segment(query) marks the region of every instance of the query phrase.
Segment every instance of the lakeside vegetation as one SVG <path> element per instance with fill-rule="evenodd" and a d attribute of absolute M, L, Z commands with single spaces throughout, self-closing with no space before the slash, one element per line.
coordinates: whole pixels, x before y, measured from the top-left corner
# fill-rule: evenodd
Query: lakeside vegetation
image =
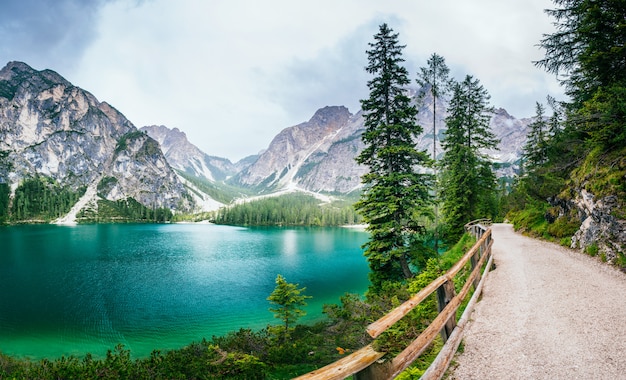
<path fill-rule="evenodd" d="M 20 222 L 24 221 L 47 222 L 60 217 L 68 213 L 72 207 L 85 192 L 86 187 L 82 187 L 77 190 L 73 190 L 68 186 L 61 186 L 54 180 L 48 177 L 42 176 L 36 176 L 36 177 L 24 180 L 16 189 L 12 202 L 9 202 L 10 189 L 7 183 L 0 184 L 0 223 Z"/>
<path fill-rule="evenodd" d="M 362 219 L 357 213 L 350 198 L 335 200 L 329 203 L 323 202 L 311 195 L 299 193 L 295 193 L 274 197 L 270 197 L 242 203 L 222 208 L 213 214 L 211 220 L 217 224 L 249 226 L 330 226 L 352 225 L 360 223 Z"/>
<path fill-rule="evenodd" d="M 0 378 L 33 379 L 87 379 L 91 378 L 116 379 L 289 379 L 330 363 L 373 341 L 366 332 L 365 327 L 408 298 L 412 294 L 450 268 L 476 241 L 467 233 L 453 248 L 436 258 L 431 258 L 420 274 L 405 283 L 387 282 L 383 284 L 383 292 L 369 292 L 364 296 L 356 294 L 346 294 L 341 297 L 341 304 L 324 305 L 325 319 L 313 324 L 285 324 L 284 315 L 278 314 L 277 318 L 284 322 L 260 330 L 240 329 L 221 336 L 216 336 L 191 343 L 183 348 L 167 351 L 154 351 L 148 357 L 134 358 L 131 351 L 120 345 L 108 351 L 103 358 L 88 354 L 83 357 L 71 356 L 38 360 L 21 359 L 0 354 Z M 373 343 L 381 350 L 397 351 L 415 337 L 437 314 L 436 302 L 433 295 L 391 330 L 377 338 Z M 438 337 L 432 347 L 401 378 L 408 379 L 423 372 L 433 360 L 442 345 Z M 469 272 L 460 274 L 455 283 L 462 284 Z M 285 329 L 288 329 L 289 339 L 285 340 Z M 268 314 L 271 305 L 268 301 Z"/>

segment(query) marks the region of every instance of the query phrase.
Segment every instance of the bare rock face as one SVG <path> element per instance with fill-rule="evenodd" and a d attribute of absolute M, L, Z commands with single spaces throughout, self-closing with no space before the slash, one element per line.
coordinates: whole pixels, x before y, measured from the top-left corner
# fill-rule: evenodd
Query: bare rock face
<path fill-rule="evenodd" d="M 353 116 L 344 106 L 323 107 L 307 122 L 285 129 L 274 138 L 265 152 L 261 154 L 255 163 L 244 170 L 236 176 L 235 182 L 240 185 L 272 190 L 292 186 L 297 186 L 310 170 L 319 163 L 328 158 L 328 154 L 332 145 L 338 142 L 337 136 L 344 136 L 351 133 L 346 129 L 355 124 L 350 122 Z M 352 160 L 345 169 L 354 166 Z M 326 191 L 333 191 L 326 186 Z"/>
<path fill-rule="evenodd" d="M 158 141 L 163 151 L 168 162 L 174 168 L 191 175 L 213 181 L 222 181 L 233 175 L 238 171 L 238 167 L 229 160 L 225 158 L 211 156 L 203 152 L 189 141 L 185 133 L 176 128 L 171 129 L 163 125 L 159 126 L 154 125 L 140 128 L 140 130 L 144 131 L 151 137 Z"/>
<path fill-rule="evenodd" d="M 146 206 L 188 210 L 192 206 L 184 195 L 185 189 L 165 159 L 157 142 L 138 130 L 119 112 L 107 103 L 100 102 L 90 93 L 74 86 L 58 74 L 50 70 L 37 71 L 22 62 L 11 62 L 0 71 L 0 182 L 9 183 L 14 191 L 23 179 L 35 176 L 46 176 L 65 186 L 75 189 L 82 187 L 97 187 L 106 177 L 108 185 L 97 193 L 109 201 L 132 197 Z"/>
<path fill-rule="evenodd" d="M 592 245 L 597 245 L 599 253 L 604 254 L 608 262 L 613 263 L 619 254 L 626 255 L 626 221 L 619 219 L 612 215 L 612 211 L 618 207 L 618 200 L 616 196 L 608 196 L 597 200 L 592 194 L 582 188 L 576 196 L 573 202 L 578 211 L 579 216 L 582 223 L 579 229 L 572 238 L 572 248 L 580 248 L 584 249 Z"/>

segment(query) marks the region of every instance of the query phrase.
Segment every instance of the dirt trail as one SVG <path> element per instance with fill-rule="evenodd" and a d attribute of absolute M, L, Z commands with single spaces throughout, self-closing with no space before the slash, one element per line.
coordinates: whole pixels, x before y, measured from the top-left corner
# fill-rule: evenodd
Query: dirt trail
<path fill-rule="evenodd" d="M 454 365 L 447 380 L 481 379 L 626 379 L 626 275 L 583 254 L 549 243 L 525 237 L 514 232 L 510 225 L 496 223 L 493 227 L 495 270 L 491 271 L 485 282 L 482 299 L 476 306 L 464 335 L 464 351 L 456 356 Z"/>

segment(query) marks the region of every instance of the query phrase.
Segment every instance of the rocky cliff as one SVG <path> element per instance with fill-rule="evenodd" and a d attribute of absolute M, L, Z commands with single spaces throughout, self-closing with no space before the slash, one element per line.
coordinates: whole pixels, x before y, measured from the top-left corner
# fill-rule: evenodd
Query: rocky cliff
<path fill-rule="evenodd" d="M 121 199 L 132 198 L 148 207 L 167 208 L 175 210 L 190 210 L 193 206 L 184 188 L 162 153 L 157 142 L 138 130 L 119 112 L 107 103 L 98 101 L 92 94 L 73 85 L 58 74 L 50 70 L 38 71 L 23 63 L 11 62 L 0 71 L 0 183 L 9 183 L 13 192 L 24 179 L 42 175 L 61 185 L 76 189 L 83 187 L 90 189 L 85 196 L 93 198 L 80 200 L 82 205 L 99 198 L 115 201 Z"/>
<path fill-rule="evenodd" d="M 360 141 L 354 141 L 352 137 L 357 135 L 356 131 L 362 124 L 359 116 L 355 117 L 343 106 L 334 106 L 319 109 L 309 121 L 285 129 L 274 138 L 265 152 L 261 154 L 254 164 L 245 169 L 234 178 L 233 182 L 239 185 L 257 188 L 260 191 L 271 191 L 279 189 L 299 186 L 311 191 L 331 191 L 348 190 L 355 187 L 353 182 L 359 183 L 363 169 L 356 166 L 353 155 L 359 150 Z M 343 154 L 340 145 L 350 145 L 354 147 Z M 344 173 L 345 179 L 336 174 Z M 327 168 L 323 174 L 322 167 Z M 348 179 L 352 172 L 353 178 Z"/>
<path fill-rule="evenodd" d="M 626 220 L 617 218 L 613 213 L 619 208 L 619 202 L 617 196 L 613 195 L 598 198 L 584 189 L 580 189 L 569 206 L 575 208 L 579 219 L 582 223 L 578 231 L 573 235 L 571 244 L 572 248 L 582 248 L 589 252 L 598 251 L 608 262 L 615 263 L 617 257 L 626 255 Z M 595 249 L 589 248 L 595 245 Z"/>

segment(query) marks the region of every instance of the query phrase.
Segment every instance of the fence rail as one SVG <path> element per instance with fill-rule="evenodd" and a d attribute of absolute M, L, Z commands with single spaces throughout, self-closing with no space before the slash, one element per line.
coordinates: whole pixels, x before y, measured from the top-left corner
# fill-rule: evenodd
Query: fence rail
<path fill-rule="evenodd" d="M 441 379 L 460 343 L 465 325 L 476 301 L 481 293 L 485 276 L 492 266 L 491 247 L 493 243 L 491 235 L 491 220 L 481 219 L 469 223 L 465 226 L 466 230 L 476 236 L 477 241 L 452 268 L 425 287 L 416 294 L 381 318 L 369 325 L 366 330 L 371 337 L 375 338 L 405 316 L 431 294 L 437 292 L 439 314 L 423 332 L 399 354 L 393 358 L 385 358 L 385 353 L 375 351 L 371 344 L 335 362 L 296 378 L 298 380 L 316 379 L 333 380 L 344 379 L 354 374 L 358 380 L 382 379 L 392 379 L 404 370 L 427 349 L 439 333 L 445 343 L 435 360 L 423 375 L 422 379 Z M 453 279 L 469 261 L 472 271 L 459 293 L 455 294 Z M 456 321 L 457 310 L 469 293 L 472 286 L 475 290 L 460 319 Z M 485 270 L 480 272 L 486 262 Z"/>

